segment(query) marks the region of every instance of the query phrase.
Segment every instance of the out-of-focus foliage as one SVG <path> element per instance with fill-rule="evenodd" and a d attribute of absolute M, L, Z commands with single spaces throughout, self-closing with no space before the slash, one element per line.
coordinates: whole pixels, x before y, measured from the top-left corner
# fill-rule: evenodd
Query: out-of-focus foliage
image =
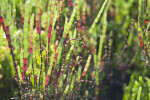
<path fill-rule="evenodd" d="M 0 43 L 0 95 L 1 93 L 0 97 L 2 100 L 9 99 L 14 96 L 16 95 L 17 91 L 17 87 L 14 80 L 13 81 L 14 75 L 14 71 L 12 63 L 12 60 L 10 55 L 9 48 L 7 45 L 7 42 L 3 33 L 2 26 L 0 29 L 0 38 L 1 36 Z"/>
<path fill-rule="evenodd" d="M 149 86 L 150 82 L 150 79 L 147 77 L 137 76 L 139 75 L 134 72 L 131 77 L 130 80 L 129 84 L 128 86 L 124 86 L 124 91 L 123 100 L 130 100 L 128 99 L 133 100 L 149 100 L 150 96 L 150 92 L 149 88 L 150 90 L 150 84 Z"/>
<path fill-rule="evenodd" d="M 49 97 L 55 99 L 63 98 L 88 99 L 117 100 L 123 99 L 124 100 L 148 100 L 149 96 L 149 75 L 147 70 L 149 70 L 143 61 L 147 62 L 148 58 L 144 54 L 142 48 L 140 48 L 139 35 L 139 22 L 143 24 L 147 17 L 149 6 L 149 2 L 150 0 L 139 0 L 142 6 L 141 7 L 142 10 L 138 11 L 138 4 L 137 0 L 0 0 L 0 6 L 1 12 L 0 17 L 4 17 L 4 24 L 10 28 L 11 44 L 14 46 L 9 48 L 7 41 L 10 42 L 8 38 L 3 34 L 7 34 L 6 29 L 5 33 L 1 27 L 0 31 L 0 54 L 0 82 L 0 87 L 3 93 L 0 95 L 4 98 L 6 98 L 5 94 L 11 91 L 8 98 L 16 96 L 16 90 L 19 89 L 18 94 L 19 92 L 22 98 L 45 98 Z M 141 29 L 143 43 L 149 45 L 145 40 L 143 34 L 148 27 L 146 24 L 142 25 L 143 30 Z M 18 70 L 13 68 L 12 63 L 16 63 L 12 59 L 13 56 L 9 49 L 13 49 Z M 14 76 L 19 84 L 14 89 L 14 83 L 8 86 L 6 82 L 14 82 Z M 148 4 L 147 8 L 142 8 L 148 1 Z M 138 21 L 138 17 L 140 14 L 141 21 Z M 31 48 L 34 53 L 29 53 Z M 27 60 L 27 71 L 25 67 Z M 50 46 L 47 42 L 50 41 Z M 15 70 L 18 75 L 15 74 Z"/>

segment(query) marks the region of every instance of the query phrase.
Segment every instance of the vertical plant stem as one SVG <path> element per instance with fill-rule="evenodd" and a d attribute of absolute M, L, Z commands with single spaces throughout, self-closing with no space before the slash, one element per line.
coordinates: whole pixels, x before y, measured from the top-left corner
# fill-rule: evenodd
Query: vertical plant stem
<path fill-rule="evenodd" d="M 21 86 L 21 84 L 18 73 L 17 69 L 18 71 L 15 59 L 15 54 L 13 52 L 13 47 L 11 43 L 11 39 L 10 35 L 9 26 L 7 26 L 5 27 L 4 21 L 2 16 L 1 15 L 1 8 L 0 10 L 0 23 L 1 23 L 6 36 L 7 40 L 10 50 L 12 56 L 14 69 L 15 69 L 15 78 L 16 76 L 15 80 L 17 81 L 19 88 L 21 91 L 22 92 L 24 92 Z"/>
<path fill-rule="evenodd" d="M 37 0 L 36 9 L 36 24 L 37 32 L 39 35 L 39 39 L 40 43 L 39 41 L 40 47 L 40 51 L 41 65 L 39 79 L 39 86 L 38 90 L 39 88 L 39 94 L 40 92 L 40 83 L 41 85 L 40 81 L 42 72 L 42 51 L 41 38 L 41 31 L 40 27 L 41 19 L 39 18 L 41 18 L 40 14 L 41 16 L 40 7 L 40 0 Z"/>

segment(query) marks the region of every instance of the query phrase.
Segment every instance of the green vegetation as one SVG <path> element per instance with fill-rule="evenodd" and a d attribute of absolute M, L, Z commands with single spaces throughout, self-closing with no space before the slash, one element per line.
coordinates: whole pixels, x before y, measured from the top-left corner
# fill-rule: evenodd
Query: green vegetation
<path fill-rule="evenodd" d="M 150 53 L 149 42 L 150 26 L 149 22 L 150 0 L 138 0 L 140 1 L 132 0 L 0 0 L 0 76 L 0 97 L 2 100 L 15 98 L 28 100 L 40 99 L 47 100 L 49 99 L 58 100 L 62 99 L 69 100 L 87 99 L 92 100 L 94 99 L 99 100 L 150 100 L 150 92 L 149 65 L 150 67 L 149 58 Z"/>

